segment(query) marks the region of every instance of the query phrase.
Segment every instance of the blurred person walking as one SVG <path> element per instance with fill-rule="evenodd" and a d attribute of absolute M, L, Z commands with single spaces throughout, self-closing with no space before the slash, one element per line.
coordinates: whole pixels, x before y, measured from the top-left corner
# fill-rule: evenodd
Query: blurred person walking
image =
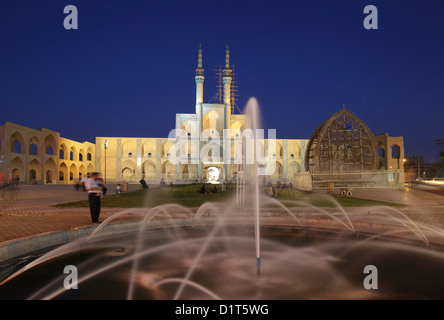
<path fill-rule="evenodd" d="M 99 219 L 101 207 L 101 201 L 102 187 L 100 186 L 99 173 L 92 173 L 90 178 L 85 182 L 85 187 L 88 192 L 88 198 L 90 207 L 90 211 L 91 219 L 93 224 L 97 224 L 101 223 Z"/>

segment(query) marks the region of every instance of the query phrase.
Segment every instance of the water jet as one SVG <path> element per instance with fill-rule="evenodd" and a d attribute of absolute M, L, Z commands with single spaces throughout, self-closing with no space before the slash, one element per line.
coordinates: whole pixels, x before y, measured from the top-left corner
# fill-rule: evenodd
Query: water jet
<path fill-rule="evenodd" d="M 304 200 L 289 201 L 288 206 L 260 191 L 257 160 L 255 162 L 253 179 L 244 182 L 237 180 L 236 197 L 223 204 L 208 202 L 194 210 L 173 204 L 166 204 L 149 209 L 123 210 L 107 220 L 86 237 L 52 250 L 26 265 L 0 284 L 0 299 L 218 299 L 274 299 L 443 299 L 444 280 L 441 275 L 444 265 L 444 232 L 435 226 L 414 221 L 401 210 L 380 206 L 360 212 L 353 208 L 351 212 L 340 206 L 334 197 L 326 194 L 325 199 L 331 202 L 333 209 L 317 207 Z M 132 230 L 110 234 L 103 231 L 115 218 L 130 213 L 138 215 L 141 221 Z M 363 268 L 367 265 L 376 265 L 381 276 L 377 292 L 363 288 Z M 66 290 L 63 286 L 63 268 L 68 264 L 78 267 L 78 290 Z M 251 115 L 253 129 L 259 129 L 258 101 L 252 100 L 246 113 Z M 186 218 L 179 218 L 175 214 L 178 210 L 186 212 Z M 256 259 L 256 273 L 251 269 Z M 399 271 L 399 265 L 406 266 Z"/>

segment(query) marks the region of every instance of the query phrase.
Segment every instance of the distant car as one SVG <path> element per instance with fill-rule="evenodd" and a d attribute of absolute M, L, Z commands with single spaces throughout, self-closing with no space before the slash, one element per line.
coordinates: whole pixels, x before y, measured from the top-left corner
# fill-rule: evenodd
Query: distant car
<path fill-rule="evenodd" d="M 444 186 L 444 178 L 434 178 L 430 180 L 423 180 L 422 182 L 430 185 L 443 186 Z"/>

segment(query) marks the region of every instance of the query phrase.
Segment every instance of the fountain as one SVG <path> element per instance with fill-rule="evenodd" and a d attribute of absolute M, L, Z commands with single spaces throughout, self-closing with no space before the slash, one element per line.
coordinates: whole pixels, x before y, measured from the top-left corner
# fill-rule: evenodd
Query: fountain
<path fill-rule="evenodd" d="M 308 200 L 292 200 L 285 205 L 261 191 L 258 177 L 244 186 L 244 175 L 236 183 L 236 196 L 225 204 L 206 202 L 195 211 L 175 204 L 166 204 L 149 209 L 124 210 L 104 221 L 89 236 L 56 248 L 26 265 L 0 284 L 0 299 L 161 299 L 165 300 L 190 299 L 268 300 L 311 299 L 443 299 L 444 279 L 441 275 L 444 265 L 444 232 L 436 226 L 414 221 L 401 211 L 395 208 L 380 206 L 347 212 L 332 196 L 324 195 L 334 208 L 322 208 L 311 205 Z M 105 226 L 124 214 L 134 214 L 140 217 L 140 221 L 132 231 L 108 233 Z M 368 266 L 375 266 L 378 272 L 378 289 L 366 289 L 363 284 Z M 66 266 L 74 266 L 78 272 L 77 289 L 67 288 L 63 285 L 67 275 L 63 271 Z M 259 110 L 256 100 L 250 100 L 245 112 L 252 118 L 252 129 L 259 128 Z M 255 160 L 254 172 L 258 172 L 258 165 Z"/>
<path fill-rule="evenodd" d="M 259 108 L 256 98 L 251 98 L 248 103 L 246 107 L 245 113 L 251 122 L 251 127 L 253 134 L 253 155 L 254 169 L 255 175 L 253 179 L 254 192 L 253 207 L 254 222 L 255 238 L 256 256 L 256 260 L 257 274 L 260 274 L 261 262 L 260 237 L 260 223 L 259 200 L 259 184 L 257 150 L 258 130 L 260 129 Z M 244 157 L 246 156 L 244 153 Z"/>

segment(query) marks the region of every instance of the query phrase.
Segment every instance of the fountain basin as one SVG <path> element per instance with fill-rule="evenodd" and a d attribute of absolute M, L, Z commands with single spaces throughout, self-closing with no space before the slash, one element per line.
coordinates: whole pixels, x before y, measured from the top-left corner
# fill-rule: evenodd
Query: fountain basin
<path fill-rule="evenodd" d="M 142 232 L 128 232 L 116 235 L 99 234 L 89 241 L 80 240 L 54 250 L 34 263 L 0 286 L 0 299 L 127 299 L 131 287 L 131 299 L 227 299 L 231 300 L 356 299 L 443 299 L 443 282 L 441 275 L 444 265 L 443 244 L 438 241 L 430 243 L 429 247 L 410 230 L 401 230 L 395 225 L 354 221 L 355 232 L 340 227 L 335 220 L 302 219 L 304 227 L 298 226 L 288 217 L 261 217 L 261 241 L 262 251 L 260 276 L 256 271 L 255 240 L 251 217 L 238 217 L 226 220 L 220 225 L 217 217 L 201 218 L 196 227 L 184 226 L 155 228 Z M 67 276 L 63 271 L 68 264 L 78 269 L 78 289 L 67 289 L 62 285 Z M 367 290 L 363 285 L 365 278 L 364 268 L 369 265 L 377 267 L 377 289 Z M 134 273 L 134 260 L 137 259 L 137 268 Z"/>

